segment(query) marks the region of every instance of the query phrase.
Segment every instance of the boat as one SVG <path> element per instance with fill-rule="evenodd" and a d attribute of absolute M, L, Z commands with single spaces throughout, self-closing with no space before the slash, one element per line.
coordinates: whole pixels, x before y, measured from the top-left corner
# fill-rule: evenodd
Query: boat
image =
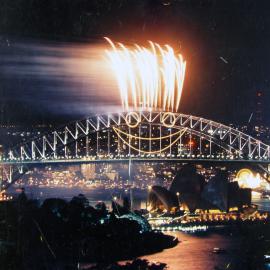
<path fill-rule="evenodd" d="M 266 254 L 264 256 L 264 261 L 265 263 L 269 263 L 270 261 L 270 255 Z"/>
<path fill-rule="evenodd" d="M 218 247 L 214 247 L 212 251 L 212 253 L 219 254 L 225 253 L 226 251 L 227 250 Z"/>

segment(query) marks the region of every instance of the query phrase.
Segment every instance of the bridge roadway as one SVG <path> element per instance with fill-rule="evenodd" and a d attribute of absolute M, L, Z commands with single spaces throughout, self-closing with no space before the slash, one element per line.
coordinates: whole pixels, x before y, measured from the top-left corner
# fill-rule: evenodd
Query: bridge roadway
<path fill-rule="evenodd" d="M 87 158 L 53 159 L 29 160 L 20 161 L 12 160 L 4 160 L 0 161 L 0 165 L 32 165 L 63 164 L 61 165 L 70 164 L 75 164 L 98 163 L 106 163 L 129 162 L 155 162 L 159 163 L 164 162 L 187 163 L 203 163 L 220 164 L 224 163 L 245 164 L 250 165 L 255 164 L 259 165 L 260 164 L 264 166 L 270 164 L 270 161 L 267 159 L 245 159 L 241 158 L 237 159 L 228 159 L 206 158 L 189 158 L 185 157 L 177 158 L 165 158 L 167 157 L 162 158 L 152 157 L 154 158 L 148 157 L 133 157 L 131 158 L 125 157 L 121 158 L 105 158 L 101 159 L 91 158 Z"/>

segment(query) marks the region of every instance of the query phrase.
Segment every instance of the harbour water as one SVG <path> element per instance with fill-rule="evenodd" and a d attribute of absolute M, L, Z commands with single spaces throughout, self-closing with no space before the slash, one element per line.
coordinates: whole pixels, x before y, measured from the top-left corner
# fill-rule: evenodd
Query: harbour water
<path fill-rule="evenodd" d="M 270 269 L 270 264 L 261 266 L 255 269 L 251 268 L 248 262 L 248 255 L 246 253 L 243 236 L 236 231 L 232 233 L 232 230 L 228 231 L 224 230 L 218 230 L 212 231 L 210 230 L 206 232 L 195 234 L 189 234 L 182 232 L 168 232 L 179 239 L 179 244 L 173 248 L 164 250 L 155 254 L 142 257 L 152 262 L 159 262 L 166 263 L 169 270 L 224 270 L 222 269 L 231 270 L 247 270 Z M 263 199 L 259 197 L 253 197 L 251 202 L 257 205 L 259 210 L 270 212 L 270 199 Z M 213 253 L 213 249 L 216 248 L 224 249 L 224 253 L 219 254 Z"/>
<path fill-rule="evenodd" d="M 170 234 L 176 236 L 180 241 L 178 245 L 173 248 L 164 250 L 162 252 L 142 257 L 152 262 L 159 262 L 166 263 L 169 270 L 210 270 L 233 269 L 244 270 L 248 269 L 246 263 L 246 256 L 242 247 L 242 240 L 241 236 L 233 235 L 229 233 L 221 232 L 211 232 L 200 234 L 188 234 L 181 232 L 170 232 Z M 213 249 L 217 247 L 224 250 L 224 252 L 219 254 L 213 253 Z"/>
<path fill-rule="evenodd" d="M 253 198 L 252 201 L 252 203 L 258 206 L 258 210 L 269 212 L 270 212 L 270 200 L 268 199 L 257 198 Z"/>

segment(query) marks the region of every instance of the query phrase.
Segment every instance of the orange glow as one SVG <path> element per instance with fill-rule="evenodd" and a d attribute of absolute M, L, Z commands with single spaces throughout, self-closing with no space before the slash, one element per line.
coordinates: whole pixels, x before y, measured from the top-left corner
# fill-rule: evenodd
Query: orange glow
<path fill-rule="evenodd" d="M 194 146 L 195 142 L 194 144 L 194 141 L 189 141 L 189 143 L 188 143 L 190 147 Z"/>
<path fill-rule="evenodd" d="M 250 188 L 254 189 L 259 187 L 261 182 L 261 178 L 259 174 L 257 172 L 256 176 L 251 170 L 247 169 L 242 169 L 237 173 L 236 180 L 237 180 L 240 187 L 245 188 Z"/>
<path fill-rule="evenodd" d="M 135 109 L 139 108 L 148 110 L 160 108 L 164 110 L 174 111 L 178 110 L 181 98 L 185 74 L 186 64 L 181 54 L 175 54 L 173 49 L 168 45 L 162 47 L 158 44 L 149 41 L 150 47 L 146 48 L 135 44 L 133 49 L 129 49 L 120 43 L 114 44 L 109 38 L 105 38 L 111 46 L 113 50 L 107 50 L 106 53 L 117 80 L 121 98 L 124 110 L 129 110 L 131 107 Z"/>

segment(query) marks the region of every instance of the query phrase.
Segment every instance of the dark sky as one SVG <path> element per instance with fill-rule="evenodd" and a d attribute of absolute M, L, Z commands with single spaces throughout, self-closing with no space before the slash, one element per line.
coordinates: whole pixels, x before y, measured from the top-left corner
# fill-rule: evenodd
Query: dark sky
<path fill-rule="evenodd" d="M 195 1 L 186 0 L 172 1 L 136 0 L 132 1 L 108 0 L 91 1 L 81 0 L 64 1 L 44 0 L 0 0 L 2 4 L 0 11 L 0 79 L 1 103 L 1 121 L 23 124 L 46 122 L 68 122 L 72 120 L 82 118 L 99 109 L 103 112 L 108 105 L 110 111 L 120 103 L 113 89 L 110 97 L 111 78 L 105 80 L 99 60 L 102 56 L 103 36 L 108 36 L 117 41 L 144 44 L 149 39 L 163 44 L 167 43 L 183 54 L 187 61 L 186 79 L 181 102 L 181 111 L 227 123 L 246 123 L 251 113 L 255 111 L 256 91 L 263 92 L 263 122 L 270 125 L 270 104 L 269 83 L 270 61 L 270 1 L 230 0 Z"/>

